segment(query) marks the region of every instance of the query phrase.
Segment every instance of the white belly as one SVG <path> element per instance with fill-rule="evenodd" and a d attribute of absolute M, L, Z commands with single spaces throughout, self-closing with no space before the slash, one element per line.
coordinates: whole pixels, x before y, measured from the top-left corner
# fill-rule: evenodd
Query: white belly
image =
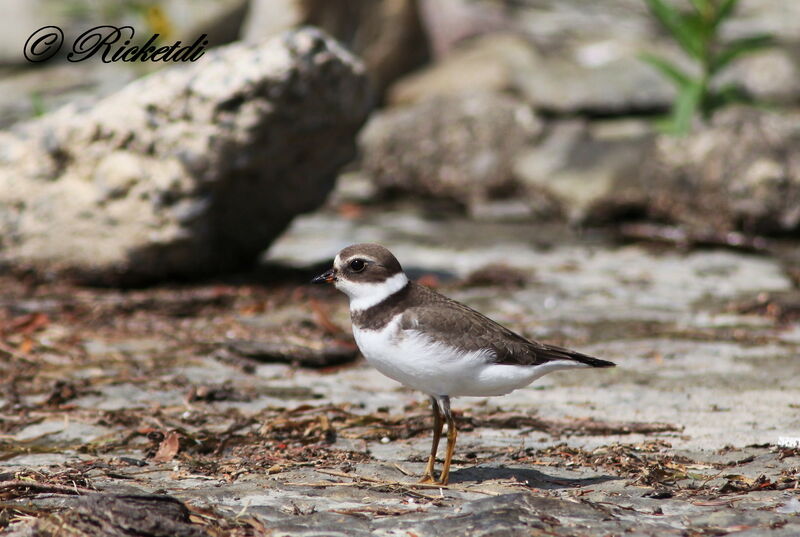
<path fill-rule="evenodd" d="M 492 363 L 492 351 L 462 352 L 450 346 L 430 340 L 418 331 L 399 330 L 399 314 L 383 330 L 364 330 L 352 327 L 356 343 L 368 362 L 383 374 L 405 385 L 431 395 L 450 396 L 487 396 L 502 395 L 525 386 L 546 373 L 557 370 L 584 366 L 578 363 L 569 361 L 557 361 L 538 366 L 503 365 Z"/>

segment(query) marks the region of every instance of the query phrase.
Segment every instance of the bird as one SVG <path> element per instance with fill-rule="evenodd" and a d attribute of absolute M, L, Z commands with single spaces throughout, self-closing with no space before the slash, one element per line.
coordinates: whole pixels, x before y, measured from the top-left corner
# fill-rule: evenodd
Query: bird
<path fill-rule="evenodd" d="M 348 296 L 354 339 L 365 360 L 383 374 L 405 385 L 428 395 L 433 413 L 433 437 L 431 449 L 421 483 L 448 485 L 457 436 L 457 428 L 450 402 L 453 397 L 474 396 L 483 397 L 504 395 L 525 386 L 547 373 L 563 369 L 614 367 L 614 363 L 564 348 L 539 342 L 523 337 L 471 308 L 409 279 L 394 255 L 384 246 L 373 243 L 361 243 L 345 247 L 335 257 L 332 268 L 313 278 L 310 282 L 331 284 Z M 447 426 L 447 447 L 441 473 L 436 479 L 435 466 L 439 443 L 445 422 Z"/>

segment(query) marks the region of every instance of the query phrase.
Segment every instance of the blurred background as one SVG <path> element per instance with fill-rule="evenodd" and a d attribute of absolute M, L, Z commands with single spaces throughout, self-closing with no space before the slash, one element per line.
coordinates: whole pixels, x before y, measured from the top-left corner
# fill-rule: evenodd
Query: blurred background
<path fill-rule="evenodd" d="M 797 141 L 798 132 L 800 7 L 788 0 L 726 1 L 611 0 L 603 2 L 528 0 L 343 0 L 339 1 L 283 0 L 206 2 L 199 0 L 101 2 L 89 0 L 4 2 L 0 50 L 0 126 L 10 130 L 32 118 L 46 116 L 67 102 L 90 109 L 92 101 L 115 93 L 135 79 L 164 66 L 158 62 L 101 62 L 99 55 L 77 64 L 65 60 L 70 45 L 84 30 L 102 24 L 134 26 L 137 44 L 158 33 L 160 44 L 189 43 L 207 33 L 210 49 L 233 42 L 262 43 L 288 29 L 309 25 L 320 27 L 362 60 L 370 86 L 331 97 L 331 107 L 356 99 L 364 109 L 351 114 L 355 126 L 368 106 L 372 110 L 354 148 L 348 147 L 316 172 L 327 177 L 293 193 L 296 197 L 252 244 L 227 249 L 213 241 L 232 242 L 249 224 L 240 221 L 211 237 L 192 224 L 177 223 L 198 248 L 237 258 L 216 268 L 205 253 L 136 276 L 126 260 L 132 249 L 148 249 L 148 239 L 132 243 L 105 265 L 97 259 L 77 259 L 60 251 L 76 230 L 71 216 L 65 223 L 65 237 L 24 246 L 34 232 L 22 221 L 50 219 L 31 210 L 4 219 L 5 259 L 50 267 L 59 263 L 100 273 L 100 279 L 141 281 L 242 267 L 253 260 L 255 250 L 265 250 L 295 214 L 320 206 L 334 185 L 329 175 L 340 175 L 332 201 L 344 219 L 356 217 L 365 205 L 406 199 L 437 211 L 454 211 L 473 220 L 561 223 L 588 228 L 611 226 L 624 237 L 674 243 L 705 243 L 760 248 L 760 236 L 793 236 L 800 230 Z M 57 57 L 34 65 L 26 61 L 20 50 L 33 29 L 53 24 L 65 30 L 65 45 Z M 9 213 L 19 211 L 20 197 L 75 198 L 65 189 L 59 194 L 29 192 L 9 182 L 0 201 Z M 190 213 L 203 213 L 216 203 L 189 178 L 183 193 Z M 23 160 L 48 158 L 22 146 L 6 151 L 5 172 L 13 175 Z M 333 254 L 348 240 L 339 236 L 327 244 L 314 246 L 322 258 Z M 155 217 L 147 225 L 161 231 L 167 224 Z M 130 160 L 107 165 L 116 169 L 138 165 Z M 340 142 L 351 146 L 357 125 Z M 136 192 L 115 195 L 118 206 Z M 162 244 L 186 240 L 186 236 L 159 239 Z M 93 250 L 77 243 L 72 249 Z M 61 151 L 82 153 L 81 147 Z"/>

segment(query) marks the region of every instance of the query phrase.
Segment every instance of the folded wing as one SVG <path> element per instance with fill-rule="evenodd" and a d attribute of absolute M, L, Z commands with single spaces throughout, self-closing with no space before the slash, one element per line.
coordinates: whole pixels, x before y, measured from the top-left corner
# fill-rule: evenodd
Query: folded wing
<path fill-rule="evenodd" d="M 455 333 L 458 346 L 468 351 L 491 350 L 493 363 L 514 365 L 535 366 L 558 360 L 574 361 L 593 367 L 613 367 L 614 363 L 564 348 L 528 340 L 476 311 L 458 302 L 453 301 L 437 293 L 437 303 L 423 307 L 413 307 L 406 309 L 401 318 L 400 329 L 404 331 L 422 331 L 436 340 L 451 340 Z"/>

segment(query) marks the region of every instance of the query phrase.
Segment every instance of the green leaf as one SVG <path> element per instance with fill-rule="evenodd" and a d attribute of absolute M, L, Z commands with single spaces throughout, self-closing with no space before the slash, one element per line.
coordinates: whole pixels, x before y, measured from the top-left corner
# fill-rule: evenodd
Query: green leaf
<path fill-rule="evenodd" d="M 671 133 L 683 136 L 690 131 L 694 118 L 700 113 L 703 119 L 709 119 L 718 108 L 734 103 L 755 103 L 741 88 L 730 85 L 720 87 L 714 83 L 717 74 L 742 56 L 774 45 L 774 39 L 768 35 L 758 35 L 734 40 L 726 44 L 719 42 L 719 26 L 730 18 L 739 4 L 739 0 L 689 0 L 690 8 L 682 11 L 674 6 L 673 0 L 644 0 L 653 16 L 664 26 L 669 34 L 692 59 L 699 74 L 695 75 L 693 70 L 687 72 L 665 58 L 650 54 L 643 54 L 639 57 L 652 66 L 677 87 L 678 91 L 666 125 Z"/>
<path fill-rule="evenodd" d="M 703 94 L 703 86 L 698 82 L 694 82 L 690 85 L 685 87 L 679 94 L 672 108 L 671 120 L 673 133 L 681 136 L 686 134 L 690 131 L 692 124 L 692 120 L 696 113 L 700 105 Z"/>
<path fill-rule="evenodd" d="M 693 83 L 692 78 L 673 63 L 662 57 L 647 53 L 640 54 L 640 59 L 648 63 L 657 69 L 665 76 L 671 80 L 679 89 L 683 88 Z"/>
<path fill-rule="evenodd" d="M 709 41 L 714 31 L 713 25 L 711 21 L 705 18 L 701 14 L 695 13 L 686 13 L 681 15 L 682 24 L 695 39 L 700 50 L 704 48 Z"/>
<path fill-rule="evenodd" d="M 695 9 L 699 14 L 705 18 L 711 11 L 713 7 L 710 0 L 690 0 Z"/>
<path fill-rule="evenodd" d="M 34 117 L 38 117 L 43 115 L 48 111 L 45 104 L 41 93 L 37 92 L 30 93 L 30 99 L 32 111 Z"/>
<path fill-rule="evenodd" d="M 666 116 L 662 117 L 656 117 L 652 122 L 653 126 L 658 132 L 666 134 L 675 134 L 675 130 L 672 123 L 670 116 Z"/>
<path fill-rule="evenodd" d="M 702 54 L 702 47 L 698 36 L 690 27 L 687 23 L 686 17 L 662 0 L 645 0 L 650 10 L 654 15 L 667 29 L 686 52 L 696 58 L 700 58 Z"/>
<path fill-rule="evenodd" d="M 730 16 L 738 3 L 739 0 L 722 0 L 722 4 L 718 7 L 716 17 L 714 21 L 714 27 L 716 27 Z"/>
<path fill-rule="evenodd" d="M 723 86 L 708 96 L 708 102 L 707 106 L 709 115 L 717 109 L 732 104 L 754 104 L 753 98 L 744 91 L 740 86 L 735 83 L 731 83 Z"/>
<path fill-rule="evenodd" d="M 774 45 L 775 41 L 771 35 L 760 35 L 742 38 L 734 40 L 727 44 L 713 59 L 710 66 L 710 73 L 713 74 L 718 72 L 727 66 L 734 60 L 746 54 L 752 53 Z"/>

